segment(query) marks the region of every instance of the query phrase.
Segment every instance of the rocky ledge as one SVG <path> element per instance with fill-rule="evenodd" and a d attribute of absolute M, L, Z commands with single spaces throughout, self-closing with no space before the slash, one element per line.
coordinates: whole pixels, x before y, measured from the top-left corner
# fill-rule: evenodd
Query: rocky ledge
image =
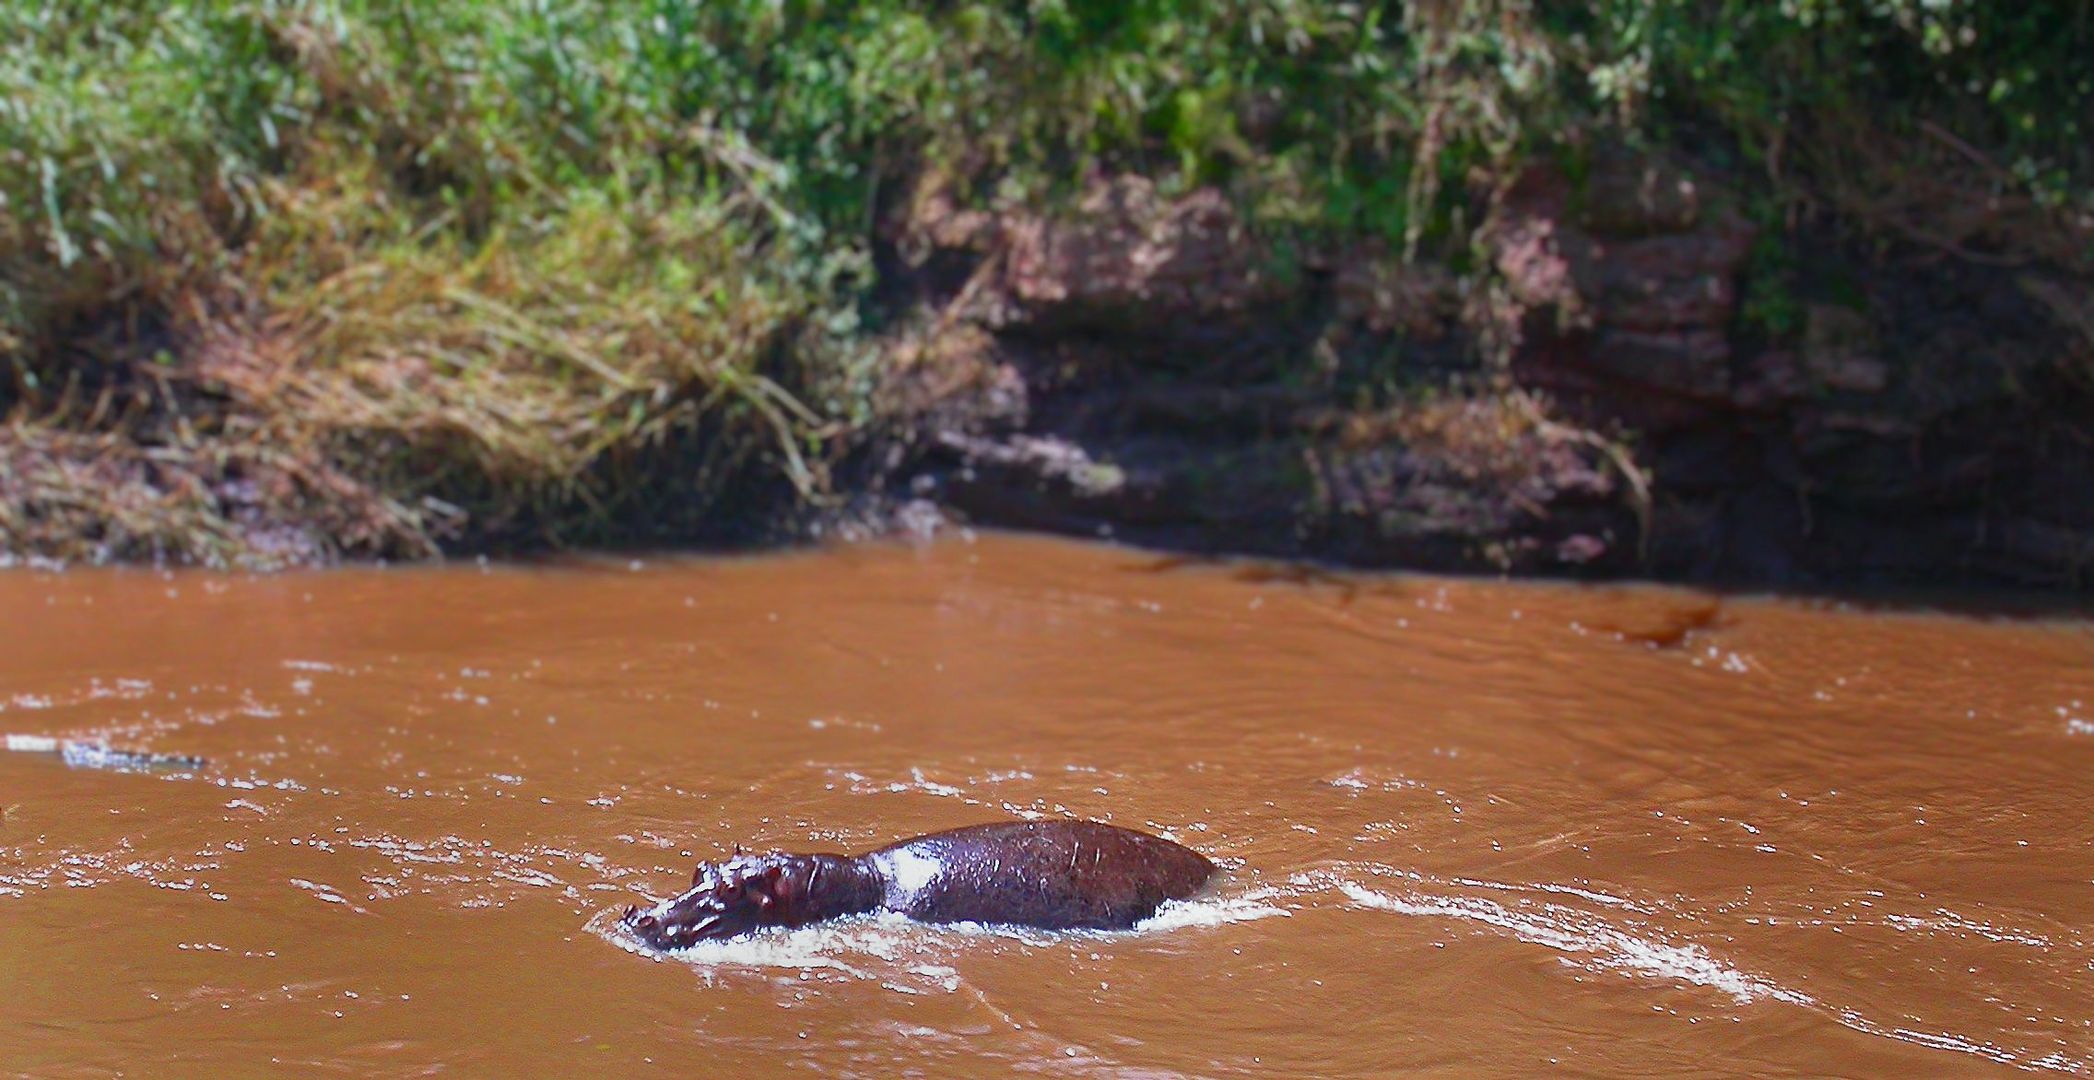
<path fill-rule="evenodd" d="M 896 337 L 887 406 L 905 420 L 876 452 L 870 485 L 890 501 L 984 523 L 1117 538 L 1183 550 L 1307 557 L 1365 566 L 1758 583 L 2082 586 L 2094 548 L 2094 289 L 2057 268 L 1991 265 L 1844 236 L 1831 224 L 1765 238 L 1748 225 L 1719 181 L 1666 161 L 1602 154 L 1579 182 L 1539 169 L 1498 192 L 1479 240 L 1483 269 L 1463 275 L 1373 246 L 1286 252 L 1260 239 L 1214 189 L 1167 196 L 1139 176 L 1102 177 L 1063 215 L 970 205 L 927 181 L 885 223 L 886 273 L 913 317 Z M 1778 332 L 1740 309 L 1755 243 L 1778 242 L 1793 252 L 1789 327 Z"/>

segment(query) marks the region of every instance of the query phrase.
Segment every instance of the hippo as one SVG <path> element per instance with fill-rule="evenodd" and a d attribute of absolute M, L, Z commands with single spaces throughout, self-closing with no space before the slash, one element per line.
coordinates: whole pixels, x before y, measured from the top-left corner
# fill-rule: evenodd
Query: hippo
<path fill-rule="evenodd" d="M 722 862 L 698 864 L 689 891 L 648 908 L 628 907 L 621 923 L 651 948 L 671 950 L 773 926 L 794 927 L 854 914 L 892 911 L 929 924 L 965 922 L 1046 929 L 1126 929 L 1155 912 L 1164 901 L 1190 897 L 1208 881 L 1216 869 L 1207 858 L 1173 841 L 1096 821 L 1048 820 L 982 824 L 913 837 L 856 857 L 830 853 L 739 854 Z"/>

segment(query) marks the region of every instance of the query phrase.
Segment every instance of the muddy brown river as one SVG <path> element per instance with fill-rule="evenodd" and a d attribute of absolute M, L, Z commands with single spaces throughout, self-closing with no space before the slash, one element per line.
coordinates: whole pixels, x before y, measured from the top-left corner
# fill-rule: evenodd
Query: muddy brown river
<path fill-rule="evenodd" d="M 611 561 L 559 568 L 368 569 L 262 577 L 133 571 L 0 574 L 0 730 L 203 756 L 200 768 L 143 773 L 69 767 L 52 753 L 0 754 L 0 1075 L 683 1076 L 725 1070 L 868 1076 L 1888 1076 L 2094 1072 L 2094 628 L 2067 618 L 1977 618 L 1644 588 L 1590 588 L 1288 572 L 1031 539 L 992 537 L 748 559 Z M 1059 934 L 856 919 L 652 956 L 623 934 L 617 912 L 682 888 L 695 861 L 747 846 L 858 851 L 948 825 L 1057 815 L 1113 821 L 1178 838 L 1226 868 L 1210 892 L 1128 932 Z"/>

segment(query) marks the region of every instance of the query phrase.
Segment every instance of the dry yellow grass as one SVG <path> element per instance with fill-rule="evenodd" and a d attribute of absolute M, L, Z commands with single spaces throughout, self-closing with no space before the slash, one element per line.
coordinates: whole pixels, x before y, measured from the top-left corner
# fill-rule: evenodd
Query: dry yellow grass
<path fill-rule="evenodd" d="M 0 482 L 0 545 L 65 558 L 154 558 L 245 566 L 346 554 L 425 557 L 469 521 L 487 531 L 524 517 L 549 531 L 604 510 L 614 459 L 678 438 L 703 421 L 740 428 L 733 447 L 768 446 L 792 481 L 811 494 L 822 480 L 801 444 L 828 424 L 762 370 L 802 308 L 745 264 L 750 242 L 733 201 L 635 214 L 636 205 L 569 204 L 534 234 L 495 234 L 468 246 L 407 231 L 368 161 L 348 160 L 269 187 L 269 215 L 220 273 L 162 285 L 172 351 L 139 366 L 145 385 L 59 395 L 41 409 L 22 406 L 0 436 L 10 479 Z M 689 479 L 687 499 L 702 502 L 730 468 Z"/>

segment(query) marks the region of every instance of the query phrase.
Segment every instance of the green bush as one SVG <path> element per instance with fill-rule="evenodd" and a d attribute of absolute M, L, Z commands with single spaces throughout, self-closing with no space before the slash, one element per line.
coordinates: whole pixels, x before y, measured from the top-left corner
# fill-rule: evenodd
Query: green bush
<path fill-rule="evenodd" d="M 1591 90 L 1600 101 L 1621 107 L 1630 123 L 1711 119 L 1762 157 L 1798 128 L 1803 138 L 1821 135 L 1828 119 L 1861 120 L 1868 138 L 1920 136 L 1952 139 L 1959 153 L 1996 157 L 2002 183 L 2022 185 L 2048 202 L 2093 206 L 2094 148 L 2094 6 L 2083 2 L 2000 3 L 1984 0 L 1604 0 L 1594 4 L 1553 4 L 1548 24 L 1557 37 L 1583 39 L 1589 49 Z"/>

